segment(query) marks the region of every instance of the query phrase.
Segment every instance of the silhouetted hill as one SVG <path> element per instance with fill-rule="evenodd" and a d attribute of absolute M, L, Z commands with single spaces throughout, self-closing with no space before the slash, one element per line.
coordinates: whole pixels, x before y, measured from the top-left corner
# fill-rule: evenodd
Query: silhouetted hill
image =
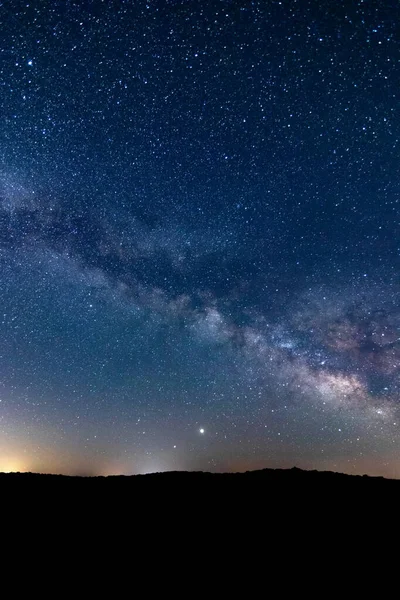
<path fill-rule="evenodd" d="M 129 476 L 119 475 L 87 477 L 32 473 L 0 473 L 0 490 L 11 492 L 16 489 L 30 491 L 53 490 L 88 492 L 100 492 L 104 494 L 121 493 L 144 494 L 158 492 L 173 494 L 181 492 L 233 492 L 244 494 L 257 492 L 278 495 L 290 492 L 327 492 L 331 493 L 356 491 L 373 492 L 400 491 L 400 480 L 387 479 L 380 477 L 349 475 L 326 471 L 307 471 L 295 467 L 291 469 L 267 469 L 237 473 L 220 473 L 175 471 Z"/>
<path fill-rule="evenodd" d="M 0 496 L 4 513 L 11 524 L 38 531 L 49 530 L 53 535 L 82 536 L 86 539 L 90 532 L 94 539 L 121 544 L 139 534 L 146 539 L 150 535 L 163 535 L 166 540 L 182 536 L 191 544 L 199 535 L 198 544 L 203 544 L 212 539 L 236 539 L 238 535 L 263 545 L 272 537 L 283 545 L 286 538 L 303 545 L 312 535 L 316 539 L 340 540 L 345 536 L 351 539 L 356 535 L 367 538 L 373 527 L 382 530 L 381 521 L 386 515 L 396 515 L 400 490 L 400 481 L 380 477 L 354 476 L 330 472 L 306 471 L 294 469 L 271 469 L 231 474 L 214 474 L 203 472 L 170 472 L 131 476 L 79 477 L 25 473 L 0 474 Z"/>

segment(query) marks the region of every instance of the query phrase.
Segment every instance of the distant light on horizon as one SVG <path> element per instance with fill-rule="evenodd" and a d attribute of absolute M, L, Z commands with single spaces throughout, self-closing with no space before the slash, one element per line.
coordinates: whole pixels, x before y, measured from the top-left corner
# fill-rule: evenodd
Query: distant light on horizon
<path fill-rule="evenodd" d="M 0 461 L 0 473 L 7 473 L 26 472 L 26 468 L 24 467 L 20 461 L 13 459 L 6 459 L 8 460 Z"/>

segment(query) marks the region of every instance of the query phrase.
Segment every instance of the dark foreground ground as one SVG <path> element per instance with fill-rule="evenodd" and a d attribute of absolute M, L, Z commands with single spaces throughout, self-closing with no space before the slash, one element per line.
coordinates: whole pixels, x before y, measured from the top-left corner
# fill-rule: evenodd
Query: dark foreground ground
<path fill-rule="evenodd" d="M 343 490 L 384 491 L 400 491 L 400 480 L 364 475 L 348 475 L 329 471 L 303 470 L 295 467 L 291 469 L 265 469 L 240 473 L 220 473 L 175 471 L 129 476 L 120 475 L 84 477 L 34 473 L 0 473 L 0 486 L 3 491 L 16 489 L 55 490 L 87 492 L 102 492 L 123 491 L 129 493 L 146 493 L 150 491 L 176 492 L 207 491 L 235 491 L 241 493 L 245 491 L 271 492 L 279 494 L 301 486 L 304 491 L 332 491 L 339 488 Z"/>
<path fill-rule="evenodd" d="M 289 505 L 294 510 L 302 506 L 309 509 L 313 507 L 318 511 L 328 504 L 336 503 L 337 508 L 346 507 L 349 511 L 354 508 L 353 503 L 358 502 L 360 509 L 369 503 L 395 500 L 397 505 L 400 500 L 400 480 L 392 480 L 381 477 L 356 476 L 330 472 L 309 471 L 293 468 L 289 469 L 267 469 L 242 473 L 170 472 L 128 476 L 82 477 L 28 473 L 0 473 L 0 493 L 2 499 L 29 497 L 32 502 L 38 500 L 86 504 L 94 501 L 98 504 L 113 503 L 135 507 L 140 505 L 148 507 L 154 503 L 161 507 L 179 505 L 183 511 L 190 506 L 201 504 L 204 509 L 221 506 L 227 511 L 242 504 L 261 505 L 266 508 L 274 506 L 278 509 Z"/>
<path fill-rule="evenodd" d="M 52 474 L 30 473 L 0 473 L 0 485 L 12 486 L 31 485 L 71 488 L 77 486 L 81 489 L 109 489 L 113 487 L 128 490 L 144 490 L 149 487 L 198 487 L 210 486 L 217 489 L 247 486 L 259 486 L 280 485 L 284 487 L 301 484 L 320 487 L 344 485 L 352 488 L 362 486 L 370 489 L 378 487 L 400 489 L 400 480 L 364 475 L 350 475 L 328 471 L 304 470 L 294 467 L 290 469 L 266 469 L 249 471 L 242 473 L 213 473 L 198 471 L 175 471 L 127 476 L 123 475 L 97 476 L 69 476 Z"/>
<path fill-rule="evenodd" d="M 2 510 L 2 532 L 10 531 L 12 540 L 19 552 L 28 539 L 34 549 L 44 543 L 50 550 L 54 545 L 73 546 L 75 552 L 86 553 L 89 545 L 92 550 L 124 553 L 124 560 L 132 560 L 133 553 L 144 552 L 150 563 L 161 547 L 164 559 L 173 560 L 176 549 L 190 561 L 191 552 L 202 553 L 203 559 L 239 549 L 241 553 L 256 552 L 259 560 L 274 556 L 274 560 L 306 560 L 310 551 L 322 561 L 326 561 L 325 551 L 327 547 L 338 557 L 346 553 L 354 554 L 354 545 L 378 549 L 383 542 L 372 541 L 383 538 L 388 541 L 396 535 L 400 497 L 400 481 L 363 476 L 352 476 L 329 472 L 305 471 L 295 468 L 286 470 L 267 469 L 239 474 L 214 474 L 199 472 L 176 472 L 131 476 L 89 477 L 72 477 L 23 473 L 0 474 L 0 506 Z"/>

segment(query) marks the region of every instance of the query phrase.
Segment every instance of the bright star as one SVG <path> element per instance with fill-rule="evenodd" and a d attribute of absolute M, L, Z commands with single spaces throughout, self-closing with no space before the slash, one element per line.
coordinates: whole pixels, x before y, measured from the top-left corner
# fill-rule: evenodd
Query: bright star
<path fill-rule="evenodd" d="M 200 428 L 199 430 L 200 434 L 204 434 L 205 432 L 204 428 Z"/>

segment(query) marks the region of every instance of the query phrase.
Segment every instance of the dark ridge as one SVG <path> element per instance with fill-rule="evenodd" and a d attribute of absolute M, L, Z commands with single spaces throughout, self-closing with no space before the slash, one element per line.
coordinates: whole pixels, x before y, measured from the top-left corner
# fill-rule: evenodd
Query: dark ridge
<path fill-rule="evenodd" d="M 29 473 L 0 473 L 0 495 L 3 511 L 12 528 L 16 522 L 24 532 L 33 529 L 39 538 L 49 531 L 51 536 L 65 536 L 83 540 L 96 539 L 98 544 L 117 546 L 135 542 L 140 534 L 147 542 L 162 538 L 168 545 L 175 540 L 185 540 L 185 546 L 208 547 L 213 540 L 238 546 L 251 539 L 262 547 L 274 540 L 280 545 L 298 543 L 305 544 L 313 537 L 325 543 L 343 542 L 343 536 L 363 539 L 373 526 L 380 530 L 386 515 L 396 514 L 398 503 L 396 491 L 400 492 L 400 481 L 377 477 L 348 475 L 332 472 L 305 471 L 297 468 L 287 469 L 267 469 L 242 473 L 169 472 L 129 476 L 70 476 Z"/>
<path fill-rule="evenodd" d="M 77 485 L 98 487 L 99 486 L 120 486 L 144 489 L 149 486 L 158 485 L 173 488 L 180 485 L 245 486 L 256 484 L 261 486 L 278 485 L 296 485 L 300 483 L 309 486 L 341 485 L 352 486 L 397 486 L 400 490 L 400 480 L 384 478 L 384 476 L 352 475 L 329 471 L 305 470 L 295 467 L 289 469 L 265 469 L 233 473 L 215 473 L 200 471 L 173 471 L 131 475 L 92 476 L 76 475 L 47 474 L 27 472 L 0 473 L 0 484 L 11 486 L 21 484 L 47 485 L 49 484 L 69 486 Z"/>

